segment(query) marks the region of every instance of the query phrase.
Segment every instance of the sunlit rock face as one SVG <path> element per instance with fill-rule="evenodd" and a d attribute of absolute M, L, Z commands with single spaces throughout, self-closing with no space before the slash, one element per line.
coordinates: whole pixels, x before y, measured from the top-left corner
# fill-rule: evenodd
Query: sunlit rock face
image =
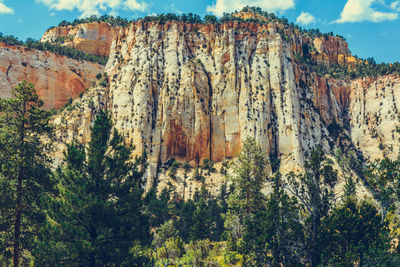
<path fill-rule="evenodd" d="M 97 86 L 91 89 L 91 93 L 76 101 L 73 111 L 66 111 L 59 116 L 64 116 L 63 137 L 69 140 L 76 138 L 87 141 L 90 137 L 90 124 L 101 107 L 106 107 L 110 112 L 116 129 L 122 133 L 127 141 L 135 145 L 135 155 L 147 150 L 150 164 L 147 176 L 147 186 L 151 187 L 155 178 L 168 179 L 167 175 L 159 173 L 161 163 L 173 158 L 196 165 L 207 159 L 217 162 L 235 158 L 240 151 L 242 141 L 248 136 L 253 137 L 267 153 L 271 161 L 280 158 L 279 170 L 284 173 L 302 169 L 307 151 L 320 143 L 329 154 L 339 147 L 351 148 L 371 159 L 385 155 L 394 156 L 398 149 L 395 143 L 399 137 L 396 131 L 400 83 L 399 76 L 387 76 L 374 79 L 341 80 L 316 75 L 299 64 L 296 58 L 304 53 L 304 46 L 314 45 L 326 64 L 351 64 L 353 59 L 344 40 L 338 37 L 330 37 L 322 40 L 305 38 L 294 29 L 285 29 L 277 23 L 264 24 L 229 22 L 218 25 L 206 24 L 198 25 L 179 22 L 168 22 L 164 24 L 138 22 L 120 30 L 110 48 L 109 60 L 105 68 L 108 82 L 107 87 Z M 367 135 L 374 128 L 377 134 Z M 223 180 L 218 176 L 214 182 Z M 88 103 L 93 96 L 95 101 Z"/>
<path fill-rule="evenodd" d="M 70 98 L 75 99 L 96 80 L 95 76 L 99 73 L 103 72 L 104 66 L 94 63 L 72 59 L 67 57 L 44 51 L 14 46 L 10 46 L 0 42 L 0 97 L 11 97 L 11 89 L 24 79 L 30 82 L 34 83 L 40 97 L 44 101 L 46 109 L 57 109 L 63 107 Z"/>
<path fill-rule="evenodd" d="M 92 23 L 84 23 L 73 26 L 69 26 L 55 27 L 46 31 L 42 37 L 41 42 L 59 43 L 65 46 L 77 49 L 79 51 L 106 57 L 110 54 L 110 47 L 114 38 L 118 33 L 121 27 L 115 26 L 111 26 L 110 24 L 103 22 L 94 22 Z"/>

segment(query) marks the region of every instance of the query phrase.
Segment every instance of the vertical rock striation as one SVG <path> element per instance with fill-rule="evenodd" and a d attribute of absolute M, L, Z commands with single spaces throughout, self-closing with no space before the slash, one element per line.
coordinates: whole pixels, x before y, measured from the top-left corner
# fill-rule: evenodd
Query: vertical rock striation
<path fill-rule="evenodd" d="M 319 55 L 323 64 L 352 64 L 356 59 L 351 56 L 347 43 L 338 37 L 311 40 L 302 36 L 298 31 L 273 22 L 266 24 L 227 22 L 219 25 L 205 24 L 187 24 L 180 22 L 168 22 L 164 24 L 153 22 L 137 22 L 120 30 L 110 48 L 109 60 L 105 70 L 108 76 L 108 88 L 98 86 L 91 89 L 92 93 L 75 102 L 78 111 L 64 111 L 64 136 L 88 140 L 90 124 L 95 113 L 103 106 L 110 111 L 115 126 L 136 148 L 135 153 L 139 154 L 147 150 L 150 162 L 147 186 L 151 186 L 158 173 L 160 164 L 172 158 L 182 161 L 188 160 L 194 165 L 201 164 L 204 159 L 210 159 L 216 162 L 233 158 L 239 153 L 242 140 L 248 136 L 253 137 L 269 155 L 271 161 L 280 158 L 279 170 L 284 173 L 302 168 L 306 152 L 319 143 L 331 154 L 337 148 L 353 148 L 370 160 L 383 155 L 394 156 L 398 150 L 396 143 L 399 137 L 396 130 L 400 92 L 400 79 L 396 76 L 387 76 L 374 79 L 340 80 L 316 75 L 297 61 L 298 56 L 311 52 L 303 50 L 311 44 L 319 51 L 311 56 L 317 61 Z M 79 104 L 89 100 L 92 94 L 99 96 L 91 107 Z"/>
<path fill-rule="evenodd" d="M 120 27 L 111 25 L 105 22 L 94 22 L 90 23 L 84 23 L 73 26 L 64 26 L 51 28 L 45 32 L 41 39 L 41 42 L 60 43 L 65 46 L 77 49 L 78 51 L 107 57 L 110 52 L 110 47 L 113 40 L 119 31 Z"/>

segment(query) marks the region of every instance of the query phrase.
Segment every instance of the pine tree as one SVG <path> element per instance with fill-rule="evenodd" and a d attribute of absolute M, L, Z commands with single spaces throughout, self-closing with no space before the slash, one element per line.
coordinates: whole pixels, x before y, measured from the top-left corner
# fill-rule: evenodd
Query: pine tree
<path fill-rule="evenodd" d="M 235 250 L 239 249 L 238 244 L 243 237 L 245 228 L 245 224 L 247 221 L 252 219 L 252 215 L 264 209 L 265 207 L 265 198 L 261 190 L 264 184 L 267 180 L 267 156 L 256 143 L 253 138 L 248 138 L 242 143 L 242 148 L 234 167 L 233 171 L 233 175 L 229 177 L 233 183 L 233 190 L 231 192 L 227 201 L 228 209 L 224 215 L 225 221 L 224 225 L 228 230 L 228 244 L 230 248 Z"/>
<path fill-rule="evenodd" d="M 256 143 L 254 139 L 249 137 L 243 142 L 241 152 L 235 165 L 233 170 L 234 174 L 230 178 L 234 184 L 239 198 L 242 203 L 239 205 L 242 207 L 240 211 L 242 217 L 245 218 L 252 213 L 254 213 L 264 206 L 263 205 L 265 198 L 261 191 L 264 184 L 267 180 L 268 175 L 267 170 L 268 163 L 267 156 Z"/>
<path fill-rule="evenodd" d="M 399 188 L 400 182 L 400 159 L 393 160 L 386 158 L 376 161 L 367 166 L 365 178 L 375 198 L 379 203 L 381 207 L 382 213 L 382 223 L 384 222 L 387 212 L 394 207 L 395 202 L 400 200 Z"/>
<path fill-rule="evenodd" d="M 211 220 L 207 203 L 207 199 L 205 198 L 204 194 L 200 194 L 198 201 L 196 203 L 196 208 L 193 213 L 193 223 L 190 229 L 190 240 L 196 241 L 210 237 L 210 226 L 211 228 L 210 222 Z"/>
<path fill-rule="evenodd" d="M 140 266 L 146 263 L 146 258 L 138 257 L 129 252 L 136 240 L 146 242 L 149 238 L 149 225 L 147 217 L 143 214 L 142 187 L 142 178 L 146 165 L 146 154 L 130 162 L 131 149 L 125 145 L 121 137 L 116 130 L 111 134 L 111 120 L 107 113 L 100 112 L 92 129 L 91 139 L 87 151 L 87 156 L 83 145 L 75 144 L 68 145 L 66 156 L 66 163 L 56 171 L 55 175 L 59 180 L 60 194 L 55 200 L 49 200 L 48 217 L 48 222 L 35 254 L 37 258 L 37 263 L 41 266 L 56 266 L 66 264 L 74 266 Z"/>
<path fill-rule="evenodd" d="M 52 127 L 49 122 L 51 113 L 42 109 L 43 103 L 39 98 L 33 84 L 23 81 L 12 90 L 12 99 L 0 99 L 0 177 L 0 253 L 5 252 L 5 265 L 8 265 L 7 260 L 12 252 L 14 266 L 19 266 L 21 262 L 21 254 L 27 255 L 32 247 L 33 241 L 44 218 L 41 205 L 41 201 L 44 195 L 53 190 L 53 184 L 49 175 L 50 160 L 47 156 L 51 143 L 44 143 L 42 137 L 51 135 Z"/>
<path fill-rule="evenodd" d="M 334 195 L 332 187 L 337 179 L 337 173 L 334 171 L 330 161 L 326 157 L 321 146 L 317 146 L 314 150 L 312 150 L 305 164 L 305 173 L 297 175 L 291 172 L 287 177 L 288 181 L 288 188 L 293 195 L 297 198 L 304 212 L 307 216 L 304 227 L 305 237 L 305 250 L 312 267 L 319 266 L 322 245 L 321 240 L 321 231 L 320 231 L 322 219 L 326 217 L 333 204 Z"/>
<path fill-rule="evenodd" d="M 362 201 L 358 204 L 355 197 L 345 198 L 343 203 L 337 207 L 335 207 L 330 215 L 322 220 L 321 228 L 322 259 L 323 266 L 353 266 L 357 264 L 360 266 L 398 266 L 399 262 L 397 257 L 391 251 L 390 244 L 391 240 L 387 223 L 382 224 L 381 221 L 382 216 L 374 205 L 366 201 Z"/>
<path fill-rule="evenodd" d="M 300 222 L 299 209 L 297 201 L 294 197 L 290 197 L 284 192 L 281 176 L 278 172 L 273 179 L 273 191 L 267 201 L 265 210 L 256 213 L 252 219 L 247 221 L 246 226 L 246 233 L 244 237 L 246 253 L 249 255 L 254 254 L 254 261 L 257 266 L 263 266 L 268 264 L 271 266 L 300 266 L 303 253 L 303 237 L 302 226 Z"/>

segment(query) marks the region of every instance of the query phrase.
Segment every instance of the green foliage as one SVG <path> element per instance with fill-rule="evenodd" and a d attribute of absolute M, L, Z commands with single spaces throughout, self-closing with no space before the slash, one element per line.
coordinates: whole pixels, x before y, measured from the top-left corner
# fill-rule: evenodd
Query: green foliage
<path fill-rule="evenodd" d="M 178 230 L 180 235 L 185 242 L 201 240 L 202 239 L 208 238 L 214 241 L 219 241 L 224 231 L 224 222 L 221 215 L 223 211 L 223 208 L 218 199 L 210 194 L 203 185 L 200 191 L 196 191 L 193 200 L 188 200 L 188 201 L 177 205 L 178 209 L 177 219 L 175 225 Z"/>
<path fill-rule="evenodd" d="M 57 169 L 55 177 L 59 182 L 59 196 L 48 200 L 47 219 L 47 225 L 43 229 L 41 237 L 38 241 L 37 248 L 34 252 L 37 263 L 41 266 L 56 266 L 66 264 L 73 266 L 108 266 L 113 265 L 124 266 L 131 266 L 147 260 L 130 253 L 135 241 L 149 242 L 149 225 L 147 216 L 143 213 L 142 188 L 142 178 L 146 165 L 146 155 L 135 158 L 134 163 L 130 161 L 131 148 L 125 145 L 122 138 L 115 129 L 112 133 L 111 119 L 107 113 L 100 112 L 92 129 L 91 139 L 87 151 L 79 144 L 70 144 L 66 153 L 65 164 Z"/>
<path fill-rule="evenodd" d="M 352 177 L 348 177 L 347 179 L 346 177 L 346 183 L 344 187 L 344 199 L 346 200 L 355 196 L 356 192 L 356 185 Z"/>
<path fill-rule="evenodd" d="M 238 261 L 238 253 L 234 251 L 228 251 L 223 253 L 224 263 L 230 265 L 236 264 Z"/>
<path fill-rule="evenodd" d="M 224 225 L 228 232 L 228 237 L 230 240 L 230 249 L 234 249 L 238 250 L 241 246 L 239 244 L 243 238 L 245 222 L 251 219 L 253 213 L 254 214 L 264 209 L 265 198 L 261 191 L 262 188 L 267 179 L 267 156 L 256 143 L 254 139 L 248 137 L 243 143 L 241 151 L 235 164 L 233 170 L 233 175 L 229 177 L 233 184 L 234 188 L 227 201 L 228 209 L 224 215 L 225 221 Z"/>
<path fill-rule="evenodd" d="M 193 180 L 202 182 L 203 184 L 205 180 L 205 179 L 200 168 L 196 167 L 193 173 Z"/>
<path fill-rule="evenodd" d="M 204 240 L 200 240 L 195 243 L 193 242 L 187 245 L 186 249 L 186 253 L 183 258 L 182 263 L 185 266 L 219 266 L 216 264 L 218 264 L 213 254 L 211 253 L 213 252 L 212 247 L 210 240 L 206 239 Z"/>
<path fill-rule="evenodd" d="M 130 22 L 126 19 L 118 16 L 116 17 L 105 14 L 100 17 L 98 17 L 95 15 L 93 15 L 89 17 L 81 19 L 75 19 L 74 21 L 70 22 L 64 20 L 57 26 L 73 26 L 85 23 L 101 22 L 105 22 L 113 26 L 119 26 L 123 27 L 127 26 Z"/>
<path fill-rule="evenodd" d="M 227 175 L 229 167 L 229 162 L 226 160 L 225 159 L 222 163 L 221 170 L 220 168 L 220 173 L 224 175 Z"/>
<path fill-rule="evenodd" d="M 157 197 L 156 189 L 152 187 L 146 195 L 145 200 L 144 198 L 145 204 L 146 212 L 150 217 L 150 227 L 158 227 L 163 223 L 171 218 L 169 200 L 170 202 L 170 191 L 165 187 Z"/>
<path fill-rule="evenodd" d="M 273 180 L 273 191 L 267 200 L 265 209 L 254 214 L 252 218 L 247 220 L 246 225 L 246 229 L 244 238 L 245 244 L 245 253 L 251 257 L 253 254 L 253 261 L 257 266 L 261 266 L 267 263 L 273 266 L 300 266 L 303 256 L 304 246 L 303 248 L 304 241 L 303 232 L 298 204 L 296 199 L 287 195 L 284 190 L 280 174 L 278 172 Z"/>
<path fill-rule="evenodd" d="M 322 244 L 321 241 L 321 222 L 328 214 L 333 204 L 334 197 L 332 188 L 333 184 L 337 179 L 337 174 L 333 169 L 330 162 L 326 157 L 321 146 L 317 146 L 314 150 L 312 150 L 305 164 L 305 173 L 295 175 L 294 173 L 290 173 L 287 178 L 288 180 L 288 188 L 293 195 L 297 198 L 303 211 L 306 215 L 304 227 L 305 241 L 305 251 L 312 266 L 317 266 L 320 262 L 320 256 Z"/>
<path fill-rule="evenodd" d="M 365 178 L 375 198 L 380 204 L 382 211 L 382 219 L 384 220 L 388 211 L 394 207 L 395 202 L 400 200 L 399 188 L 400 184 L 400 158 L 393 160 L 387 158 L 383 158 L 385 159 L 375 161 L 367 166 L 365 174 Z"/>
<path fill-rule="evenodd" d="M 267 169 L 268 163 L 267 156 L 256 143 L 253 138 L 247 137 L 243 143 L 241 151 L 235 164 L 233 170 L 233 174 L 230 178 L 235 186 L 235 193 L 238 200 L 239 209 L 238 212 L 244 220 L 250 213 L 254 213 L 263 207 L 264 196 L 261 192 L 262 187 L 267 180 Z"/>
<path fill-rule="evenodd" d="M 171 177 L 173 180 L 177 180 L 176 179 L 177 170 L 180 165 L 177 161 L 174 161 L 171 166 L 168 174 L 170 178 Z"/>
<path fill-rule="evenodd" d="M 209 175 L 212 173 L 210 172 L 215 172 L 214 163 L 214 162 L 206 158 L 206 159 L 203 160 L 203 162 L 202 169 L 207 171 L 207 175 Z"/>
<path fill-rule="evenodd" d="M 15 267 L 21 263 L 21 256 L 26 255 L 22 260 L 23 265 L 29 262 L 30 252 L 33 246 L 33 241 L 37 237 L 39 229 L 43 225 L 45 217 L 43 206 L 43 200 L 50 192 L 54 193 L 54 182 L 50 176 L 50 167 L 51 161 L 49 157 L 51 136 L 53 128 L 50 123 L 51 112 L 42 109 L 43 103 L 40 99 L 33 84 L 22 81 L 12 91 L 12 98 L 4 99 L 0 97 L 0 229 L 0 260 L 0 264 L 7 266 L 12 255 Z M 43 141 L 45 136 L 48 142 Z"/>
<path fill-rule="evenodd" d="M 373 266 L 396 266 L 400 263 L 397 258 L 390 252 L 390 243 L 389 230 L 386 223 L 382 224 L 382 218 L 375 206 L 365 200 L 359 203 L 353 198 L 347 198 L 344 203 L 336 207 L 329 216 L 322 221 L 321 232 L 321 236 L 323 244 L 322 259 L 323 266 L 352 266 L 357 263 L 361 266 L 371 266 L 371 257 L 375 258 Z"/>
<path fill-rule="evenodd" d="M 204 22 L 210 24 L 214 24 L 218 23 L 218 18 L 216 16 L 212 15 L 205 15 L 204 20 Z"/>
<path fill-rule="evenodd" d="M 82 52 L 77 50 L 73 48 L 63 46 L 56 44 L 52 44 L 48 42 L 42 42 L 29 38 L 24 42 L 19 40 L 13 36 L 4 36 L 0 33 L 0 42 L 3 42 L 9 45 L 17 45 L 26 47 L 30 49 L 36 49 L 42 51 L 47 51 L 52 52 L 58 55 L 63 55 L 75 59 L 79 60 L 83 60 L 97 63 L 103 65 L 107 63 L 108 58 Z"/>

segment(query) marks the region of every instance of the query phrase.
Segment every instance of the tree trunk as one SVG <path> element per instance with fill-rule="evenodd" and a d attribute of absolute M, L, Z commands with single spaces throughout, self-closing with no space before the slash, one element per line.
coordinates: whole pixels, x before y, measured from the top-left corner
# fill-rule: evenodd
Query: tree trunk
<path fill-rule="evenodd" d="M 22 208 L 22 182 L 24 175 L 23 171 L 24 165 L 23 167 L 25 156 L 25 146 L 24 142 L 25 138 L 25 119 L 26 107 L 24 102 L 22 112 L 22 118 L 20 127 L 19 132 L 20 144 L 20 154 L 18 174 L 17 189 L 17 200 L 15 213 L 14 232 L 14 240 L 13 263 L 13 267 L 19 267 L 20 245 L 21 226 Z"/>
<path fill-rule="evenodd" d="M 91 252 L 89 258 L 90 256 L 89 262 L 89 266 L 91 267 L 95 267 L 96 265 L 96 254 L 93 250 L 93 252 Z"/>
<path fill-rule="evenodd" d="M 14 229 L 14 244 L 13 261 L 13 265 L 14 267 L 18 267 L 19 265 L 19 261 L 20 249 L 19 251 L 20 246 L 19 242 L 20 240 L 21 226 L 21 219 L 22 189 L 22 177 L 23 177 L 22 173 L 22 169 L 20 169 L 18 177 L 17 192 L 16 214 L 15 218 Z"/>

